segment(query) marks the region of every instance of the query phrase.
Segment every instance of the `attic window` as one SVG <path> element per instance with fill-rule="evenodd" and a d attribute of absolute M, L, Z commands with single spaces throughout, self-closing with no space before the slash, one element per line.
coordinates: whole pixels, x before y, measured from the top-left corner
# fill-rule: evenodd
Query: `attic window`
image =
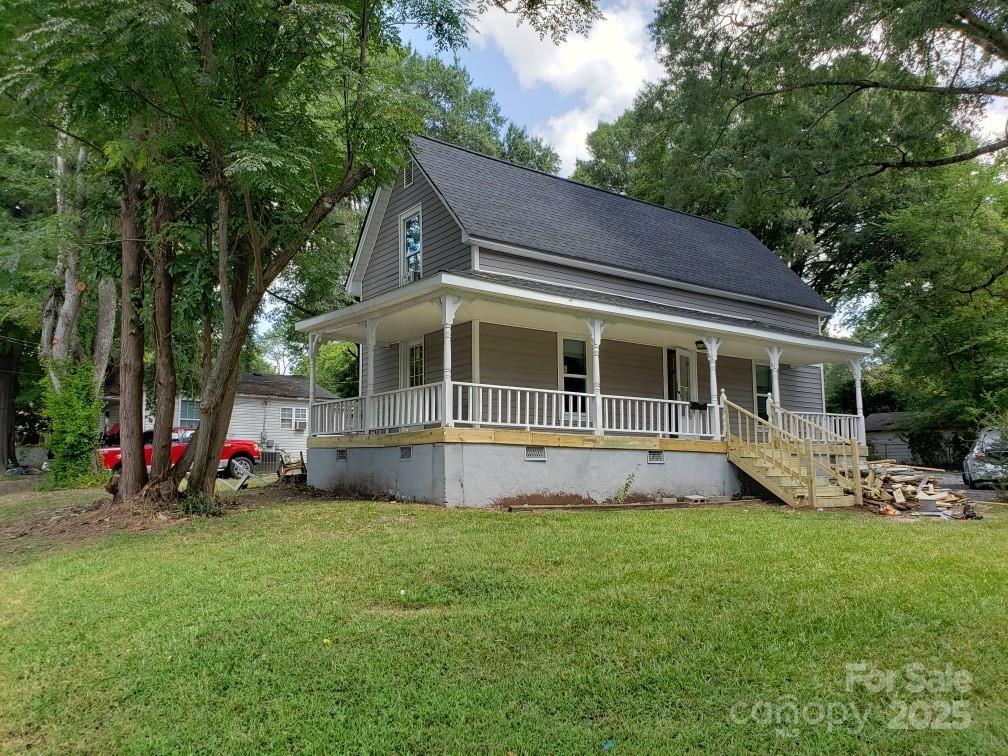
<path fill-rule="evenodd" d="M 403 177 L 403 184 L 404 188 L 407 188 L 413 184 L 414 178 L 414 164 L 411 159 L 404 168 Z"/>

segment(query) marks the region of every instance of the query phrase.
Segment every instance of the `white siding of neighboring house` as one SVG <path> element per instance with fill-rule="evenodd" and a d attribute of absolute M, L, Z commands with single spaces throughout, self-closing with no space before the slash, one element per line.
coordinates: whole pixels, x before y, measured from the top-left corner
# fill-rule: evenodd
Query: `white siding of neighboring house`
<path fill-rule="evenodd" d="M 307 451 L 308 430 L 299 430 L 281 428 L 281 409 L 285 407 L 308 409 L 308 399 L 277 398 L 247 395 L 236 395 L 227 437 L 237 439 L 245 439 L 257 441 L 262 445 L 264 450 L 268 450 L 267 441 L 274 441 L 274 447 L 295 454 Z M 174 424 L 178 425 L 180 421 L 181 397 L 176 401 Z"/>

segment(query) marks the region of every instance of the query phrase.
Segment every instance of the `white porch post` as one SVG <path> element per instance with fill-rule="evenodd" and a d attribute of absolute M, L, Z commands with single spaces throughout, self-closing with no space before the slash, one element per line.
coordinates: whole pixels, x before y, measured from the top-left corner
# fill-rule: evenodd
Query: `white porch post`
<path fill-rule="evenodd" d="M 719 396 L 717 382 L 716 366 L 719 347 L 721 342 L 718 337 L 706 336 L 702 340 L 706 348 L 709 367 L 709 384 L 710 393 L 709 406 L 711 414 L 711 425 L 712 435 L 717 439 L 721 439 L 720 413 L 717 409 Z"/>
<path fill-rule="evenodd" d="M 771 374 L 773 402 L 775 408 L 780 408 L 781 404 L 781 399 L 779 379 L 779 371 L 780 361 L 783 351 L 781 347 L 767 347 L 768 358 Z M 781 424 L 778 420 L 777 425 Z M 769 411 L 767 416 L 770 417 Z"/>
<path fill-rule="evenodd" d="M 308 344 L 309 370 L 309 398 L 308 421 L 308 436 L 311 437 L 316 432 L 315 423 L 316 375 L 316 359 L 318 344 L 321 337 L 317 334 L 310 334 Z"/>
<path fill-rule="evenodd" d="M 372 396 L 374 392 L 374 358 L 376 339 L 376 331 L 379 321 L 378 319 L 368 319 L 365 323 L 366 345 L 366 379 L 363 396 L 364 400 L 364 431 L 369 433 L 373 424 L 373 417 Z"/>
<path fill-rule="evenodd" d="M 590 337 L 592 353 L 592 374 L 593 408 L 591 414 L 593 431 L 595 435 L 603 435 L 603 409 L 600 384 L 600 346 L 606 323 L 599 319 L 584 320 Z"/>
<path fill-rule="evenodd" d="M 855 394 L 857 421 L 858 428 L 857 430 L 858 440 L 860 444 L 866 444 L 864 420 L 862 392 L 862 367 L 859 359 L 851 359 L 850 365 L 855 385 Z"/>
<path fill-rule="evenodd" d="M 447 295 L 440 298 L 439 303 L 441 308 L 443 335 L 443 379 L 444 401 L 443 424 L 446 428 L 454 426 L 453 413 L 452 388 L 452 325 L 458 310 L 464 302 L 458 296 Z"/>

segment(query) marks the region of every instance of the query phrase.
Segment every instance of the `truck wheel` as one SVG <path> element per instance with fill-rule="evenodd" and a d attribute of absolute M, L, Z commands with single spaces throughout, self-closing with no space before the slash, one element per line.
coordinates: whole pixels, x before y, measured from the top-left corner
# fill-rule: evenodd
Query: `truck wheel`
<path fill-rule="evenodd" d="M 227 471 L 229 476 L 235 478 L 243 476 L 247 473 L 251 473 L 253 469 L 254 461 L 251 457 L 245 454 L 237 454 L 230 458 Z"/>

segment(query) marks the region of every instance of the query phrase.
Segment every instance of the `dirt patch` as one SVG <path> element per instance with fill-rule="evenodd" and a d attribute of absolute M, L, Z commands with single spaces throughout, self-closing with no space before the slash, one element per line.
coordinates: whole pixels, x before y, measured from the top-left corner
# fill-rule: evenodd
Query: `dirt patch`
<path fill-rule="evenodd" d="M 521 494 L 502 498 L 494 501 L 494 506 L 505 509 L 509 507 L 547 506 L 567 507 L 574 506 L 596 506 L 600 503 L 593 498 L 571 493 L 547 492 Z"/>

